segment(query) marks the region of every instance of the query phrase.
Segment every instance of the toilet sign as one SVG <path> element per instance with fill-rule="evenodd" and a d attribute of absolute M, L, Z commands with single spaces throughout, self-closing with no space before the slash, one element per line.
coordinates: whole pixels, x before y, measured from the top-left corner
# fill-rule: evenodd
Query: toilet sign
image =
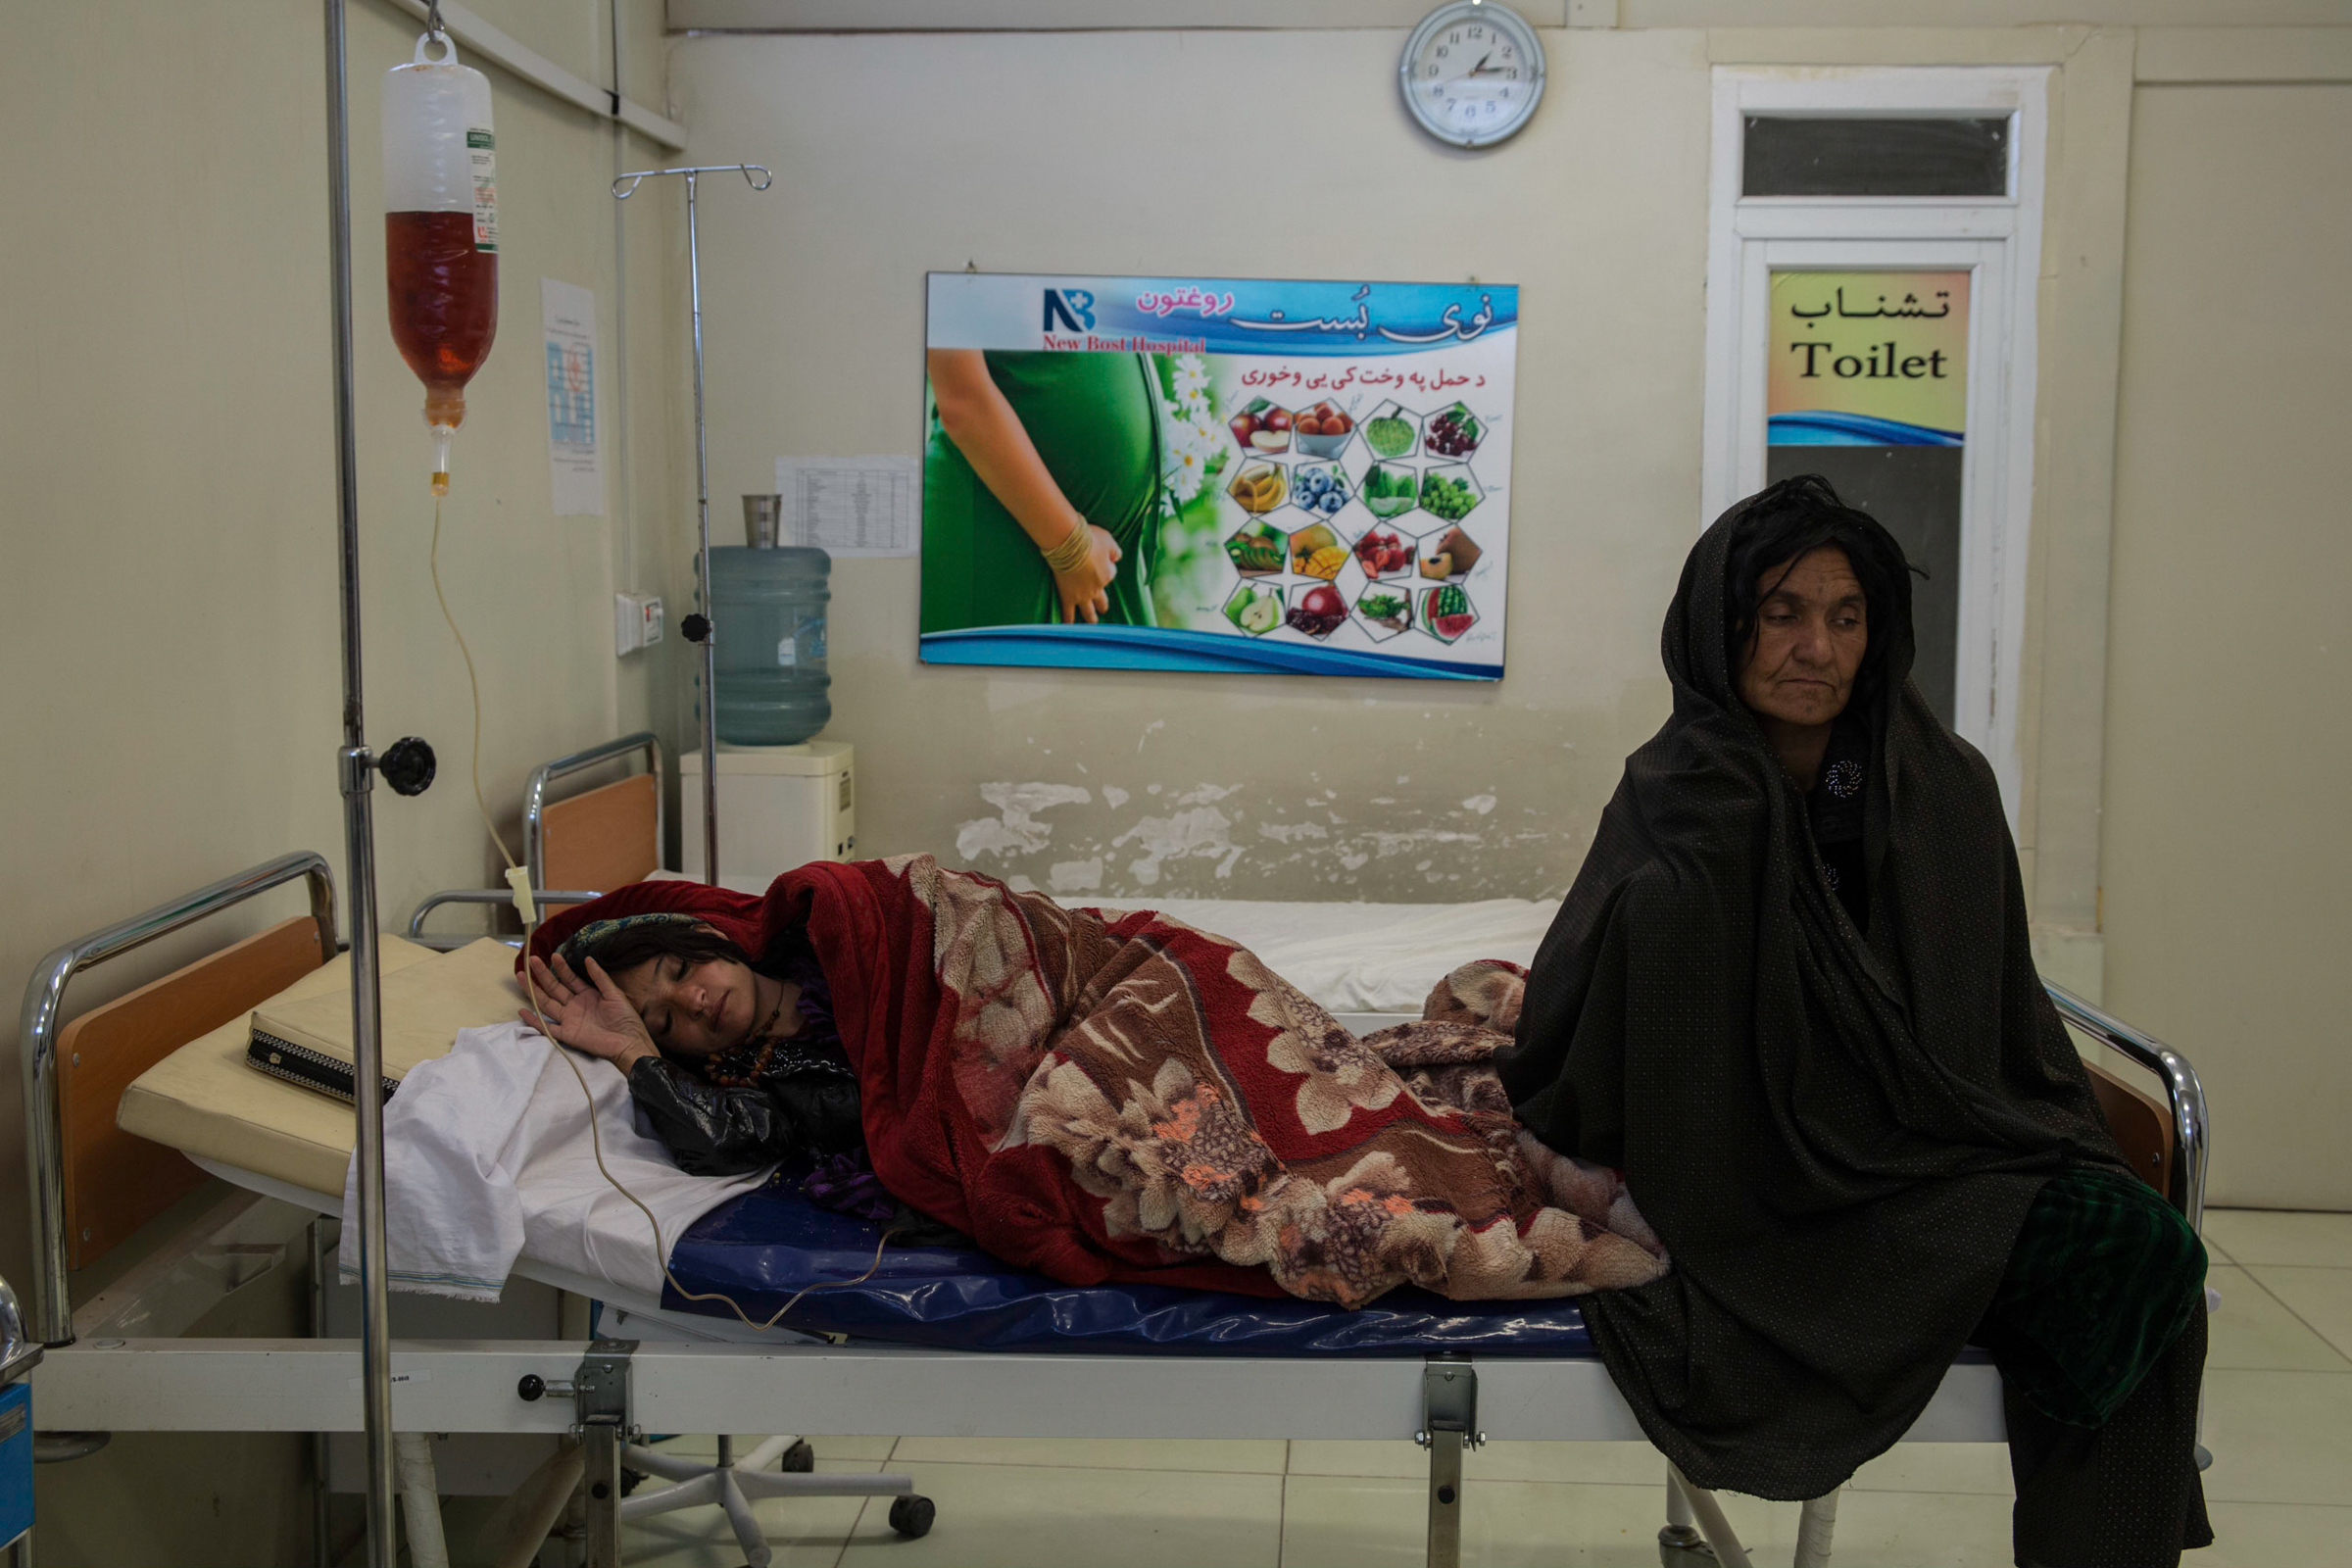
<path fill-rule="evenodd" d="M 1768 445 L 1960 446 L 1964 441 L 1970 271 L 1777 271 L 1771 276 Z"/>

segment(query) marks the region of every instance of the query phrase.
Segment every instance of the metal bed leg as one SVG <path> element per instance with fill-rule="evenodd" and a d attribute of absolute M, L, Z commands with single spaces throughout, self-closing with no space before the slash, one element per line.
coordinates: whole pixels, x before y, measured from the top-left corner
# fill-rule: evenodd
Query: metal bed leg
<path fill-rule="evenodd" d="M 1838 1494 L 1834 1492 L 1823 1496 L 1805 1501 L 1802 1505 L 1793 1559 L 1794 1568 L 1829 1568 L 1837 1516 Z"/>
<path fill-rule="evenodd" d="M 620 1568 L 621 1453 L 631 1434 L 632 1361 L 637 1340 L 594 1339 L 570 1382 L 553 1381 L 526 1374 L 515 1391 L 524 1401 L 534 1401 L 550 1394 L 573 1397 L 581 1464 L 580 1495 L 584 1516 L 585 1556 L 589 1568 Z"/>
<path fill-rule="evenodd" d="M 1669 1461 L 1669 1485 L 1683 1496 L 1706 1544 L 1724 1568 L 1752 1568 L 1751 1562 L 1729 1523 L 1713 1494 L 1691 1483 Z"/>
<path fill-rule="evenodd" d="M 1430 1568 L 1459 1568 L 1463 1481 L 1462 1458 L 1465 1448 L 1481 1446 L 1486 1436 L 1477 1429 L 1477 1378 L 1468 1356 L 1453 1352 L 1443 1352 L 1430 1356 L 1423 1371 L 1424 1421 L 1414 1440 L 1430 1452 L 1426 1560 Z"/>
<path fill-rule="evenodd" d="M 1671 1467 L 1666 1486 L 1667 1522 L 1657 1535 L 1663 1568 L 1682 1568 L 1686 1564 L 1715 1562 L 1714 1552 L 1695 1527 L 1689 1503 L 1672 1474 Z"/>
<path fill-rule="evenodd" d="M 583 1429 L 582 1444 L 586 1532 L 585 1548 L 588 1568 L 620 1568 L 620 1465 L 621 1430 L 616 1422 L 593 1421 Z"/>
<path fill-rule="evenodd" d="M 1463 1436 L 1458 1430 L 1429 1433 L 1430 1466 L 1426 1560 L 1430 1568 L 1458 1568 L 1460 1561 L 1460 1525 Z"/>

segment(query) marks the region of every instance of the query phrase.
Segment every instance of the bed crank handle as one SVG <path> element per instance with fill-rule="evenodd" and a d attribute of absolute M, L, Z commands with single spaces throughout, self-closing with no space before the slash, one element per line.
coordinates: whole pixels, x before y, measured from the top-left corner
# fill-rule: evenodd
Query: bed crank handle
<path fill-rule="evenodd" d="M 518 1397 L 527 1402 L 534 1402 L 551 1394 L 564 1397 L 572 1397 L 575 1394 L 575 1385 L 569 1381 L 544 1379 L 538 1373 L 525 1374 L 518 1380 L 516 1391 Z"/>

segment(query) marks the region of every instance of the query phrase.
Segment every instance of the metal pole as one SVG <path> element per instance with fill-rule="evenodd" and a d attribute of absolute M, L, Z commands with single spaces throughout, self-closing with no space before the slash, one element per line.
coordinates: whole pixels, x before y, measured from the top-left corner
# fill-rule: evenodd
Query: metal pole
<path fill-rule="evenodd" d="M 756 163 L 722 163 L 684 170 L 637 170 L 612 177 L 612 194 L 616 202 L 628 201 L 642 181 L 676 174 L 687 180 L 687 298 L 694 308 L 694 520 L 700 545 L 693 562 L 704 591 L 704 882 L 715 887 L 719 881 L 719 751 L 717 624 L 710 612 L 710 451 L 704 426 L 704 256 L 694 223 L 694 180 L 702 174 L 740 174 L 753 190 L 766 190 L 775 178 Z M 687 637 L 694 637 L 694 627 L 687 625 Z"/>
<path fill-rule="evenodd" d="M 611 188 L 616 200 L 627 200 L 645 177 L 682 176 L 686 185 L 698 496 L 698 571 L 700 576 L 703 661 L 701 713 L 706 884 L 714 885 L 718 882 L 715 760 L 715 623 L 712 615 L 702 310 L 700 294 L 697 178 L 703 172 L 741 172 L 753 191 L 766 191 L 773 178 L 762 166 L 744 165 L 705 166 L 628 172 L 615 177 Z M 696 635 L 689 622 L 685 635 Z"/>
<path fill-rule="evenodd" d="M 343 677 L 343 744 L 337 754 L 340 790 L 344 798 L 355 1057 L 354 1096 L 357 1127 L 364 1415 L 366 1421 L 368 1559 L 370 1568 L 392 1568 L 393 1451 L 385 1255 L 379 985 L 376 902 L 370 798 L 375 762 L 365 742 L 359 564 L 345 0 L 324 0 L 326 57 L 331 320 L 333 358 Z"/>
<path fill-rule="evenodd" d="M 684 174 L 688 230 L 698 492 L 698 557 L 703 613 L 711 626 L 702 642 L 703 673 L 701 712 L 706 885 L 718 885 L 715 758 L 715 644 L 717 633 L 713 609 L 710 535 L 705 401 L 704 345 L 699 280 L 699 250 L 697 220 L 697 171 Z"/>

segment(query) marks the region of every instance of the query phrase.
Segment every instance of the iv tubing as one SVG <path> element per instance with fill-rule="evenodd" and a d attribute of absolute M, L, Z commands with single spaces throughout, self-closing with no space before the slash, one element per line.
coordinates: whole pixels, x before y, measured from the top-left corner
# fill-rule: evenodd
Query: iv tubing
<path fill-rule="evenodd" d="M 487 809 L 479 775 L 481 709 L 477 674 L 468 646 L 449 607 L 438 574 L 437 560 L 443 506 L 437 485 L 432 534 L 428 554 L 428 570 L 439 608 L 465 662 L 471 699 L 472 720 L 469 771 L 473 794 L 483 824 L 510 871 L 518 865 Z"/>

